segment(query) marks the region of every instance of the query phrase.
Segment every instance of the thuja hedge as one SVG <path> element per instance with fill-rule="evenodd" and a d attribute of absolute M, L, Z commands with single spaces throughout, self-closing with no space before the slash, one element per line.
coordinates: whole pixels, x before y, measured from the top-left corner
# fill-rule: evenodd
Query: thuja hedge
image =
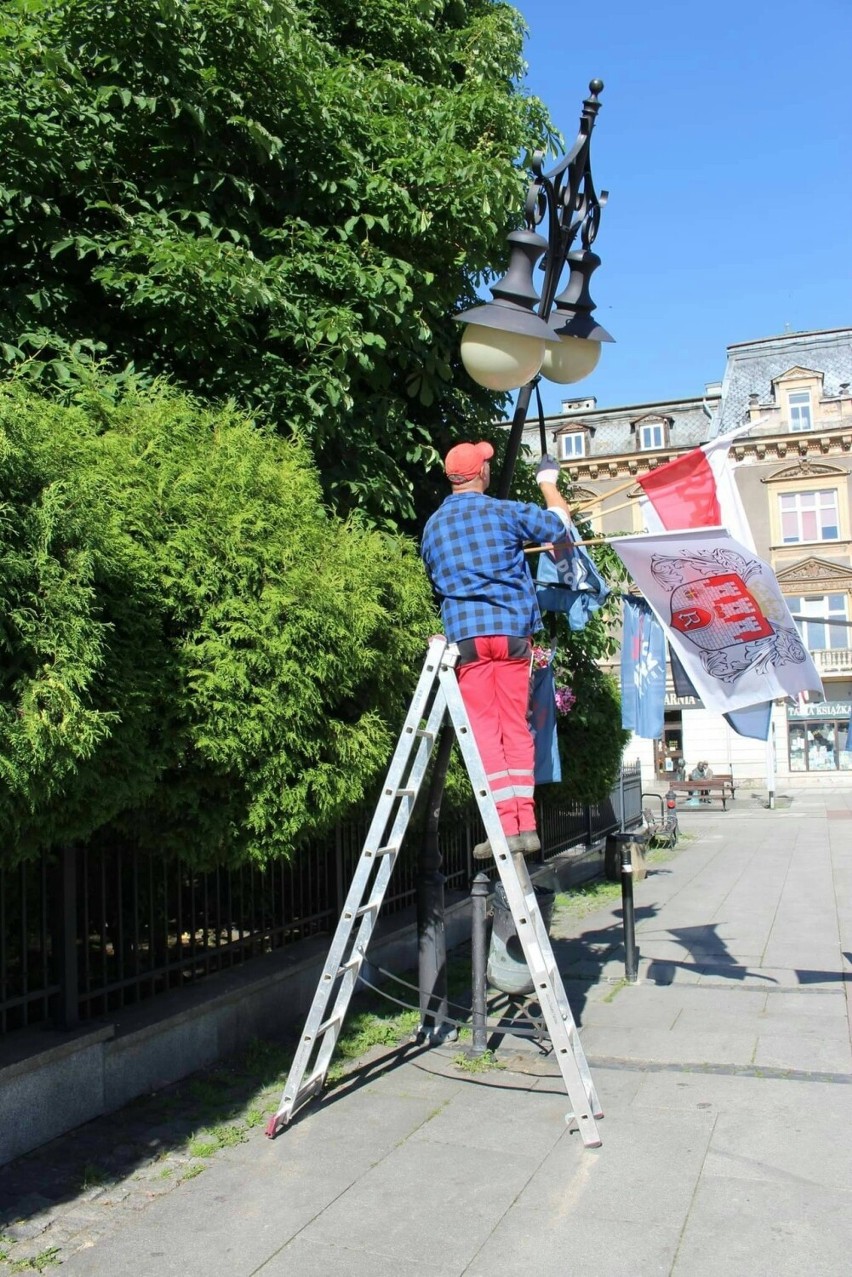
<path fill-rule="evenodd" d="M 323 505 L 318 477 L 306 449 L 263 428 L 232 406 L 211 409 L 172 389 L 130 390 L 116 401 L 98 381 L 64 406 L 19 382 L 0 387 L 0 851 L 5 863 L 69 841 L 120 843 L 182 854 L 202 863 L 292 855 L 302 839 L 323 831 L 371 791 L 386 762 L 437 618 L 413 542 L 330 516 Z"/>

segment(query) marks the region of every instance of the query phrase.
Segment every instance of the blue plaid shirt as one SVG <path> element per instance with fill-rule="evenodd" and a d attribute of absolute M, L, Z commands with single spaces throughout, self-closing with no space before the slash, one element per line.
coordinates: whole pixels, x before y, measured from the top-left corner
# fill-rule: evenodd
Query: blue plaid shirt
<path fill-rule="evenodd" d="M 529 504 L 493 498 L 475 491 L 450 494 L 427 522 L 421 544 L 421 552 L 429 578 L 439 598 L 445 633 L 450 643 L 481 635 L 529 636 L 542 627 L 534 584 L 522 549 L 525 541 L 538 543 L 563 540 L 567 529 L 560 514 Z"/>

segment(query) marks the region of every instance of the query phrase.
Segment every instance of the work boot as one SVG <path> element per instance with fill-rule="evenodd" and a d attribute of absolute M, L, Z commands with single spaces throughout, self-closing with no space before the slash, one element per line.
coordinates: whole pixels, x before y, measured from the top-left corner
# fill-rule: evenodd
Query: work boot
<path fill-rule="evenodd" d="M 474 859 L 481 860 L 485 860 L 493 857 L 493 852 L 489 839 L 483 842 L 474 846 L 472 854 Z M 518 834 L 507 836 L 507 840 L 508 848 L 511 853 L 522 852 L 527 850 L 524 840 L 524 835 Z"/>
<path fill-rule="evenodd" d="M 536 830 L 521 831 L 519 835 L 522 845 L 520 849 L 526 854 L 536 853 L 541 850 L 541 845 L 539 837 Z"/>

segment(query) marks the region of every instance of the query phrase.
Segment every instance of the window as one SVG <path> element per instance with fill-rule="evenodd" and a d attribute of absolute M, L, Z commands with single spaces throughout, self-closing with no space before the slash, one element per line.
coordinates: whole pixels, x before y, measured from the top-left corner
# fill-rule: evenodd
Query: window
<path fill-rule="evenodd" d="M 852 767 L 850 719 L 848 702 L 825 702 L 825 708 L 828 712 L 824 717 L 790 721 L 795 711 L 788 711 L 789 764 L 791 772 L 849 771 Z"/>
<path fill-rule="evenodd" d="M 667 446 L 666 426 L 663 420 L 645 423 L 640 425 L 638 430 L 639 450 L 648 450 L 661 449 Z"/>
<path fill-rule="evenodd" d="M 831 619 L 846 622 L 846 594 L 792 597 L 787 600 L 793 617 L 815 617 L 811 620 L 796 619 L 796 623 L 805 646 L 811 651 L 831 649 L 845 649 L 850 646 L 849 631 L 845 625 L 831 625 Z"/>
<path fill-rule="evenodd" d="M 561 446 L 561 459 L 567 459 L 581 457 L 585 456 L 585 433 L 578 431 L 566 433 L 560 436 Z"/>
<path fill-rule="evenodd" d="M 780 495 L 781 537 L 783 544 L 789 544 L 808 541 L 839 540 L 838 498 L 836 489 L 825 489 L 816 491 L 784 493 Z"/>
<path fill-rule="evenodd" d="M 795 432 L 810 431 L 812 427 L 811 410 L 811 397 L 808 391 L 792 392 L 788 395 L 789 417 L 790 431 Z"/>

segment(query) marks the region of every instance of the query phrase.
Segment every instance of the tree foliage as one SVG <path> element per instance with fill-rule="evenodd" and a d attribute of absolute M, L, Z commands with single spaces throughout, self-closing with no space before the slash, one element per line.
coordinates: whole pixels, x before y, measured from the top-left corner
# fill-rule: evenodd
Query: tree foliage
<path fill-rule="evenodd" d="M 308 450 L 263 429 L 232 407 L 205 410 L 185 395 L 155 387 L 114 401 L 101 393 L 96 379 L 71 407 L 16 383 L 0 389 L 0 845 L 21 856 L 72 839 L 115 838 L 186 855 L 205 862 L 289 855 L 301 839 L 326 829 L 364 796 L 384 768 L 436 617 L 425 578 L 410 541 L 327 515 Z"/>
<path fill-rule="evenodd" d="M 61 383 L 72 377 L 73 357 L 93 355 L 149 375 L 168 375 L 207 400 L 227 396 L 264 413 L 280 432 L 308 440 L 337 509 L 361 508 L 377 522 L 396 523 L 433 508 L 436 495 L 423 475 L 447 442 L 467 430 L 483 432 L 496 414 L 501 398 L 476 387 L 459 369 L 454 311 L 472 302 L 484 272 L 499 268 L 505 233 L 520 214 L 524 188 L 517 157 L 552 138 L 543 107 L 520 91 L 523 24 L 515 9 L 494 0 L 6 0 L 0 26 L 0 355 Z"/>

